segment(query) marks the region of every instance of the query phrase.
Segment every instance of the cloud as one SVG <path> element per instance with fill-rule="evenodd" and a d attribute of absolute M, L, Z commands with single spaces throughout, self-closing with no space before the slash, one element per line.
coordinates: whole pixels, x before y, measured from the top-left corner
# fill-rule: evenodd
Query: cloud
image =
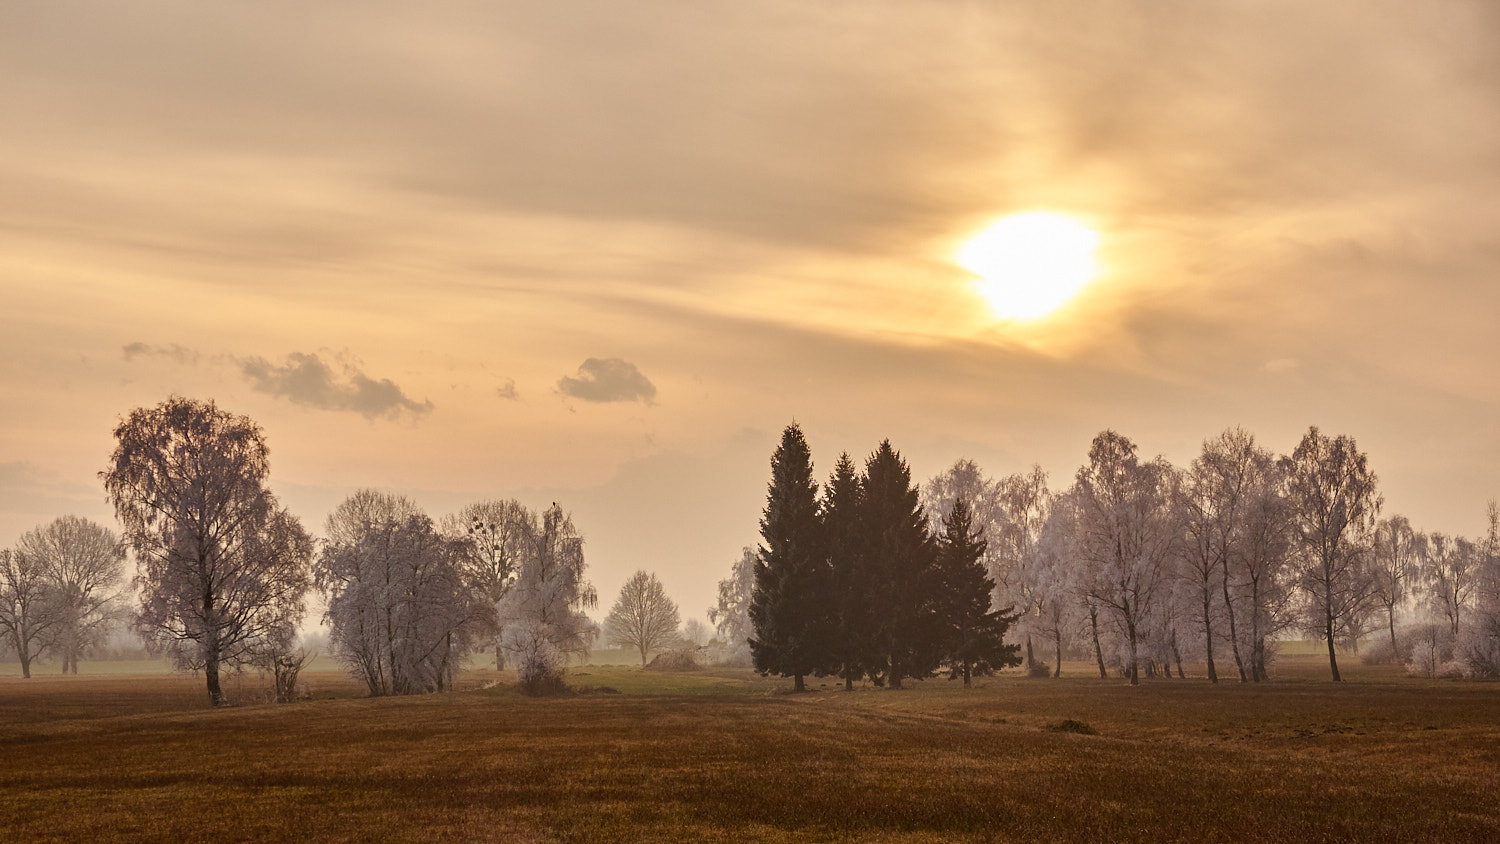
<path fill-rule="evenodd" d="M 518 400 L 519 396 L 514 378 L 507 378 L 505 384 L 496 388 L 496 393 L 500 398 L 508 400 Z"/>
<path fill-rule="evenodd" d="M 125 345 L 122 349 L 124 360 L 131 361 L 142 356 L 159 356 L 168 358 L 179 364 L 186 365 L 197 365 L 200 355 L 197 351 L 177 344 L 173 344 L 169 346 L 154 346 L 138 341 Z"/>
<path fill-rule="evenodd" d="M 277 366 L 258 356 L 238 359 L 236 363 L 253 389 L 289 400 L 294 403 L 331 411 L 352 411 L 371 419 L 382 417 L 396 417 L 405 411 L 417 416 L 429 413 L 435 406 L 429 401 L 418 403 L 407 396 L 392 380 L 371 378 L 351 363 L 340 361 L 341 374 L 317 355 L 294 352 L 288 355 L 285 363 Z"/>
<path fill-rule="evenodd" d="M 599 403 L 629 401 L 641 401 L 648 405 L 653 404 L 657 391 L 655 386 L 634 364 L 619 358 L 600 359 L 588 358 L 578 367 L 578 378 L 563 376 L 558 382 L 558 388 L 563 394 L 586 401 Z"/>

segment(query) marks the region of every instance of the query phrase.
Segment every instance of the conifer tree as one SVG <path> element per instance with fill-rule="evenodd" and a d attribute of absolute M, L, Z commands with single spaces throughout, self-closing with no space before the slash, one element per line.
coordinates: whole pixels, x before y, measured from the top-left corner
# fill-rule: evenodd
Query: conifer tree
<path fill-rule="evenodd" d="M 948 517 L 943 520 L 943 534 L 937 539 L 936 624 L 950 678 L 962 677 L 965 687 L 970 687 L 972 675 L 987 675 L 1001 668 L 1020 665 L 1019 646 L 1005 644 L 1004 635 L 1016 617 L 1008 610 L 991 610 L 991 595 L 995 587 L 981 560 L 987 546 L 982 529 L 973 525 L 971 510 L 961 497 L 955 503 Z"/>
<path fill-rule="evenodd" d="M 866 576 L 872 588 L 869 639 L 878 658 L 867 668 L 873 675 L 882 671 L 891 688 L 901 688 L 904 677 L 926 677 L 940 665 L 942 653 L 934 635 L 932 591 L 934 580 L 935 551 L 907 464 L 886 439 L 868 459 L 862 481 L 861 526 L 865 539 L 864 548 Z"/>
<path fill-rule="evenodd" d="M 854 681 L 864 676 L 867 665 L 872 662 L 869 643 L 871 578 L 866 570 L 860 516 L 861 488 L 855 465 L 846 451 L 840 457 L 833 473 L 824 489 L 823 522 L 829 565 L 831 599 L 829 603 L 830 669 L 844 678 L 846 690 L 852 689 Z"/>
<path fill-rule="evenodd" d="M 813 479 L 810 449 L 799 427 L 794 423 L 786 428 L 771 461 L 772 477 L 760 530 L 764 541 L 756 568 L 756 584 L 749 612 L 755 633 L 750 643 L 754 665 L 759 673 L 793 677 L 796 691 L 804 690 L 804 675 L 824 672 L 828 663 L 826 609 L 828 576 L 817 497 L 818 485 Z"/>

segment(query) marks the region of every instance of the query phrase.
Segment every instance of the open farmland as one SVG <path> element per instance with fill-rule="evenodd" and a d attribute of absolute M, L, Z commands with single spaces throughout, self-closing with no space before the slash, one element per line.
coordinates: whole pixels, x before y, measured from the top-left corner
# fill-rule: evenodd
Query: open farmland
<path fill-rule="evenodd" d="M 1483 683 L 1415 681 L 1378 668 L 1351 666 L 1352 683 L 1326 683 L 1316 657 L 1285 658 L 1278 682 L 1258 687 L 1157 680 L 1136 688 L 1084 676 L 1084 665 L 1058 682 L 994 677 L 967 691 L 947 681 L 929 681 L 902 692 L 866 688 L 848 694 L 830 684 L 801 695 L 786 694 L 787 683 L 732 670 L 664 676 L 616 666 L 583 666 L 570 677 L 576 688 L 610 686 L 558 699 L 525 699 L 493 672 L 469 671 L 459 693 L 395 699 L 361 699 L 359 687 L 335 673 L 307 674 L 315 699 L 291 705 L 245 705 L 213 711 L 192 677 L 109 675 L 0 680 L 0 840 L 78 840 L 86 838 L 388 840 L 810 839 L 955 840 L 1383 840 L 1472 841 L 1500 839 L 1500 688 Z M 1067 718 L 1086 724 L 1097 736 L 1057 730 Z M 242 700 L 256 693 L 252 677 L 238 687 Z"/>

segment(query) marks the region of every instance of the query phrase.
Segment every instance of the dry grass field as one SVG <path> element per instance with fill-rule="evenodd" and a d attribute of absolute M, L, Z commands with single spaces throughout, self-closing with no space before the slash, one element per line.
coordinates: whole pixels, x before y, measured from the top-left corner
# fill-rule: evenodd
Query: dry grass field
<path fill-rule="evenodd" d="M 1255 687 L 1157 679 L 1137 688 L 1087 677 L 1085 664 L 1059 681 L 991 678 L 968 691 L 946 681 L 928 681 L 901 692 L 867 688 L 846 694 L 832 683 L 795 696 L 784 682 L 734 670 L 662 676 L 623 666 L 585 666 L 574 670 L 574 687 L 613 687 L 552 699 L 524 699 L 493 671 L 472 671 L 458 693 L 402 699 L 363 699 L 357 686 L 333 671 L 306 675 L 315 699 L 290 705 L 249 704 L 211 711 L 199 680 L 170 674 L 0 677 L 0 841 L 68 841 L 128 838 L 164 840 L 683 840 L 1500 841 L 1500 685 L 1417 681 L 1349 660 L 1346 685 L 1327 683 L 1325 664 L 1309 654 L 1282 659 L 1276 683 Z M 259 695 L 253 676 L 228 687 L 243 703 Z M 1067 720 L 1082 722 L 1097 735 L 1058 729 Z"/>

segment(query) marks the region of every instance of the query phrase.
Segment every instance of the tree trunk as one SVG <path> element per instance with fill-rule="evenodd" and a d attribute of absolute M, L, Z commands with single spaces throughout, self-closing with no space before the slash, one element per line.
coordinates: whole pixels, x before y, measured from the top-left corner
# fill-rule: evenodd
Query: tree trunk
<path fill-rule="evenodd" d="M 223 705 L 224 697 L 220 686 L 219 669 L 219 656 L 215 648 L 207 656 L 205 663 L 205 674 L 207 681 L 207 689 L 212 705 L 216 707 Z"/>
<path fill-rule="evenodd" d="M 1028 633 L 1026 639 L 1026 659 L 1025 663 L 1027 674 L 1029 677 L 1034 665 L 1032 635 Z"/>
<path fill-rule="evenodd" d="M 1229 622 L 1231 651 L 1235 661 L 1242 684 L 1248 680 L 1244 664 L 1238 647 L 1237 622 L 1230 597 L 1229 586 L 1228 564 L 1226 560 L 1223 566 L 1223 573 L 1222 586 L 1223 596 L 1226 607 L 1226 615 Z"/>
<path fill-rule="evenodd" d="M 1399 663 L 1400 657 L 1396 636 L 1394 629 L 1394 603 L 1388 605 L 1388 625 L 1393 658 Z"/>
<path fill-rule="evenodd" d="M 853 691 L 853 678 L 851 673 L 846 673 L 844 677 L 846 691 Z"/>
<path fill-rule="evenodd" d="M 799 673 L 800 674 L 794 674 L 794 691 L 799 692 L 805 691 L 804 679 L 803 675 Z"/>
<path fill-rule="evenodd" d="M 1133 686 L 1139 685 L 1139 677 L 1137 643 L 1137 636 L 1134 621 L 1127 614 L 1127 629 L 1130 651 L 1129 684 Z"/>
<path fill-rule="evenodd" d="M 1090 606 L 1089 610 L 1093 641 L 1099 674 L 1100 678 L 1103 679 L 1107 677 L 1106 665 L 1102 655 L 1102 649 L 1100 641 L 1097 620 L 1097 611 L 1095 607 Z"/>
<path fill-rule="evenodd" d="M 1185 679 L 1185 675 L 1177 642 L 1176 631 L 1174 626 L 1171 633 L 1170 642 L 1171 650 L 1177 669 L 1179 679 Z M 1170 666 L 1168 666 L 1165 673 L 1170 679 Z"/>
<path fill-rule="evenodd" d="M 498 634 L 494 637 L 495 667 L 495 671 L 503 671 L 505 667 L 502 643 L 502 637 Z"/>
<path fill-rule="evenodd" d="M 1053 674 L 1053 678 L 1060 678 L 1062 657 L 1061 640 L 1060 629 L 1055 631 L 1056 656 L 1056 660 Z"/>
<path fill-rule="evenodd" d="M 965 688 L 969 688 L 971 685 L 971 666 L 966 660 L 963 664 L 963 670 L 962 674 L 963 678 L 963 684 Z"/>
<path fill-rule="evenodd" d="M 1325 606 L 1325 628 L 1332 678 L 1332 682 L 1342 682 L 1336 659 L 1333 625 L 1333 619 L 1331 606 Z"/>
<path fill-rule="evenodd" d="M 23 679 L 31 679 L 30 667 L 31 657 L 27 649 L 18 647 L 18 654 L 22 670 Z"/>
<path fill-rule="evenodd" d="M 1213 642 L 1214 638 L 1211 621 L 1211 593 L 1208 588 L 1205 588 L 1202 595 L 1202 613 L 1205 629 L 1205 635 L 1207 670 L 1208 678 L 1213 685 L 1219 683 L 1214 660 Z"/>
<path fill-rule="evenodd" d="M 647 665 L 647 648 L 643 645 L 639 647 L 639 648 L 643 670 Z M 797 675 L 797 690 L 801 690 L 802 683 L 801 679 L 801 675 Z"/>

